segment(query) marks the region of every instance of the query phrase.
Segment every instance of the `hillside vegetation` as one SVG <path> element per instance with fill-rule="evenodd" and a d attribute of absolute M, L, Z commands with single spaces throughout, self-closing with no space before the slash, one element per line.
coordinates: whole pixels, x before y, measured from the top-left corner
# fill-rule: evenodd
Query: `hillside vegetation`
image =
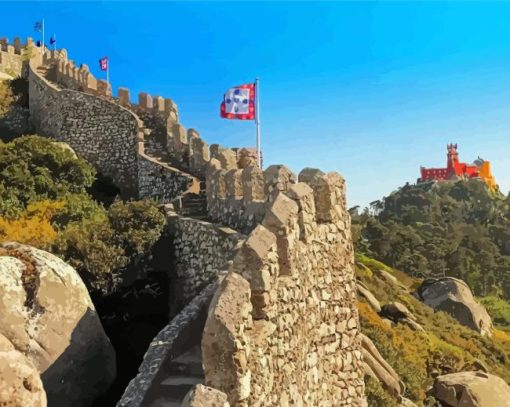
<path fill-rule="evenodd" d="M 151 248 L 160 237 L 165 223 L 164 217 L 154 202 L 145 200 L 125 202 L 118 199 L 108 207 L 94 199 L 92 186 L 96 178 L 96 172 L 90 164 L 77 156 L 65 145 L 37 136 L 25 136 L 8 143 L 0 143 L 0 241 L 16 241 L 54 252 L 75 267 L 91 291 L 107 294 L 115 290 L 122 281 L 123 273 L 150 253 Z"/>
<path fill-rule="evenodd" d="M 483 337 L 476 332 L 461 325 L 454 319 L 444 312 L 436 312 L 416 299 L 412 293 L 422 280 L 410 277 L 364 255 L 356 255 L 356 276 L 374 295 L 380 303 L 399 302 L 405 305 L 416 317 L 416 321 L 424 328 L 424 332 L 412 329 L 407 325 L 399 323 L 393 324 L 381 317 L 363 298 L 359 297 L 359 304 L 360 319 L 363 333 L 371 339 L 383 357 L 396 371 L 406 386 L 404 396 L 414 401 L 419 405 L 436 406 L 434 399 L 427 396 L 426 391 L 432 384 L 435 377 L 439 375 L 466 370 L 471 370 L 481 365 L 485 366 L 490 373 L 497 375 L 510 383 L 510 335 L 500 330 L 496 329 L 492 338 Z M 370 407 L 397 406 L 396 400 L 373 379 L 368 379 L 366 391 Z M 387 275 L 397 277 L 395 281 Z"/>
<path fill-rule="evenodd" d="M 491 296 L 498 298 L 510 299 L 510 214 L 509 199 L 498 192 L 492 193 L 482 181 L 473 179 L 446 182 L 412 185 L 407 185 L 372 205 L 372 211 L 366 210 L 360 214 L 356 208 L 351 209 L 356 250 L 375 258 L 414 277 L 441 276 L 452 276 L 465 280 L 477 296 Z"/>

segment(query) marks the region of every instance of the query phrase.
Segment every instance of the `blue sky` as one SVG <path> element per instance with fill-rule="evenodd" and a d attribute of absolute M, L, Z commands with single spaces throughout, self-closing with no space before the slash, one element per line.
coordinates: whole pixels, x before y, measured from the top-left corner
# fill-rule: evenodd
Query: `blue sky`
<path fill-rule="evenodd" d="M 34 21 L 45 17 L 47 35 L 56 33 L 59 47 L 65 47 L 77 64 L 85 63 L 100 77 L 98 59 L 106 54 L 111 58 L 111 84 L 129 88 L 135 101 L 139 90 L 172 98 L 178 104 L 183 126 L 196 128 L 208 142 L 232 146 L 254 145 L 255 138 L 254 123 L 219 119 L 219 105 L 226 88 L 260 77 L 262 142 L 266 165 L 284 163 L 297 172 L 308 166 L 339 172 L 347 179 L 349 205 L 364 205 L 387 194 L 406 182 L 414 182 L 419 175 L 419 165 L 442 166 L 445 162 L 446 142 L 458 142 L 461 159 L 470 162 L 479 156 L 491 161 L 496 178 L 506 194 L 510 187 L 510 2 L 395 2 L 257 3 L 173 2 L 118 2 L 2 2 L 2 22 L 0 36 L 38 36 L 33 30 Z"/>

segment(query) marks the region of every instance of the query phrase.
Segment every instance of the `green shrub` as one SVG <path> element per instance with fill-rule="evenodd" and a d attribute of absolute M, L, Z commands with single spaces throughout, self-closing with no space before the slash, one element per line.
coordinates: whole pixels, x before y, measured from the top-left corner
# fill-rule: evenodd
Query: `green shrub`
<path fill-rule="evenodd" d="M 0 215 L 10 217 L 18 215 L 25 209 L 28 203 L 47 199 L 56 200 L 70 193 L 85 194 L 87 189 L 94 181 L 95 171 L 93 167 L 83 159 L 75 157 L 72 152 L 57 145 L 48 139 L 36 136 L 23 136 L 9 143 L 0 143 L 0 201 Z"/>
<path fill-rule="evenodd" d="M 494 296 L 488 296 L 486 297 L 479 298 L 479 300 L 486 308 L 494 323 L 501 326 L 506 327 L 510 327 L 510 303 L 498 297 Z"/>
<path fill-rule="evenodd" d="M 369 407 L 398 407 L 398 404 L 395 398 L 390 395 L 381 385 L 378 381 L 368 376 L 365 379 L 365 393 Z"/>

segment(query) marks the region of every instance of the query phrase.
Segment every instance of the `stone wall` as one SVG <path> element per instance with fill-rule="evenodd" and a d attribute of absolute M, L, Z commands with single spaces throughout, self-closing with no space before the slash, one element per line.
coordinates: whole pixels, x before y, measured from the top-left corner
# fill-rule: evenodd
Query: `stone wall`
<path fill-rule="evenodd" d="M 103 175 L 111 177 L 124 195 L 129 196 L 135 195 L 138 189 L 137 180 L 137 136 L 139 128 L 136 118 L 131 112 L 109 101 L 80 92 L 65 89 L 61 91 L 37 75 L 31 67 L 29 74 L 29 99 L 31 119 L 38 134 L 49 136 L 69 144 L 75 152 L 93 164 Z"/>
<path fill-rule="evenodd" d="M 193 298 L 208 284 L 217 279 L 220 271 L 227 269 L 227 264 L 232 258 L 238 247 L 244 242 L 245 236 L 227 227 L 192 218 L 183 217 L 168 209 L 167 216 L 168 233 L 172 239 L 173 245 L 173 254 L 174 262 L 173 267 L 177 276 L 176 286 L 179 287 L 177 294 L 179 303 L 186 304 Z"/>
<path fill-rule="evenodd" d="M 9 44 L 9 40 L 3 37 L 0 41 L 0 71 L 4 72 L 14 77 L 22 75 L 22 71 L 23 61 L 22 54 L 24 49 L 28 44 L 32 45 L 33 41 L 28 37 L 26 44 L 22 44 L 20 38 L 15 38 L 13 44 Z"/>
<path fill-rule="evenodd" d="M 291 171 L 282 165 L 273 165 L 263 171 L 254 164 L 242 169 L 230 168 L 218 159 L 213 158 L 207 166 L 206 177 L 207 205 L 208 213 L 212 220 L 222 223 L 247 234 L 262 221 L 268 206 L 274 199 L 277 193 L 288 189 L 296 180 Z"/>
<path fill-rule="evenodd" d="M 195 178 L 187 174 L 181 172 L 143 153 L 143 146 L 140 145 L 138 159 L 138 198 L 150 198 L 161 203 L 167 203 L 179 196 L 185 191 L 192 192 L 198 192 L 199 188 L 199 183 Z"/>
<path fill-rule="evenodd" d="M 10 109 L 5 115 L 4 117 L 0 118 L 0 130 L 4 130 L 10 134 L 18 136 L 31 133 L 32 128 L 30 122 L 30 114 L 29 109 L 18 105 L 13 105 Z"/>
<path fill-rule="evenodd" d="M 299 182 L 277 192 L 269 204 L 261 224 L 255 228 L 237 254 L 229 271 L 212 301 L 202 340 L 203 363 L 206 375 L 206 385 L 224 392 L 233 406 L 288 406 L 292 405 L 329 406 L 362 406 L 364 401 L 361 345 L 353 264 L 353 247 L 350 232 L 350 218 L 346 210 L 343 179 L 336 173 L 325 174 L 317 170 L 306 169 L 299 175 Z"/>

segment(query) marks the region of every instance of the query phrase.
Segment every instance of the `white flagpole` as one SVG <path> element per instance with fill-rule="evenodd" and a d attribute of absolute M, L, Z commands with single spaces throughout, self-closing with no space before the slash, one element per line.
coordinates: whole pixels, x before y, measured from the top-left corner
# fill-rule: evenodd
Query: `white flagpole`
<path fill-rule="evenodd" d="M 45 28 L 44 17 L 42 20 L 42 37 L 41 52 L 43 56 L 44 56 L 45 32 Z"/>
<path fill-rule="evenodd" d="M 259 102 L 259 78 L 255 78 L 255 96 L 256 100 L 255 111 L 256 136 L 256 140 L 258 160 L 258 165 L 260 169 L 262 169 L 261 148 L 260 129 L 260 125 Z"/>

